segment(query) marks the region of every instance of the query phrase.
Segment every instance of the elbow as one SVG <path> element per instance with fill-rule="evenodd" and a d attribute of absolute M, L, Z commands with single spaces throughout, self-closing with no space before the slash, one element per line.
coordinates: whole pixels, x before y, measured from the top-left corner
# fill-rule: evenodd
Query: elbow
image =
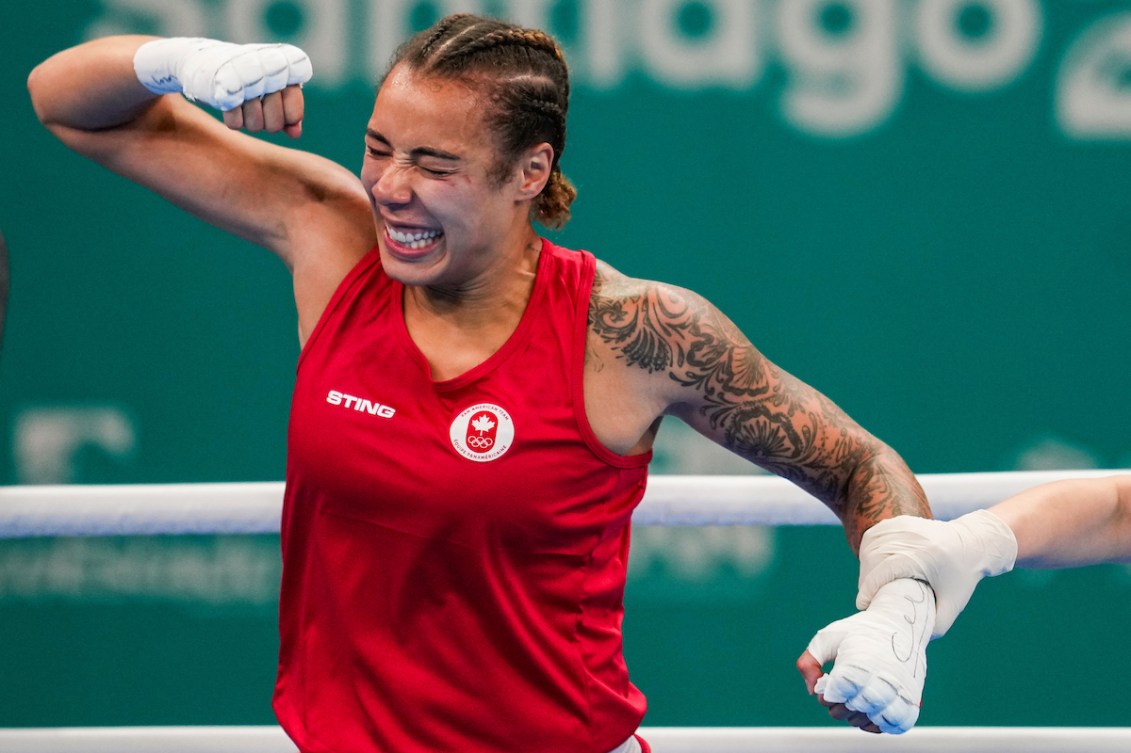
<path fill-rule="evenodd" d="M 97 142 L 92 142 L 87 136 L 104 128 L 97 120 L 100 116 L 95 108 L 84 109 L 83 103 L 76 100 L 76 94 L 87 95 L 82 87 L 69 81 L 66 67 L 56 62 L 52 57 L 33 68 L 27 76 L 26 85 L 31 105 L 37 119 L 52 135 L 69 148 L 90 157 Z"/>
<path fill-rule="evenodd" d="M 1114 483 L 1118 494 L 1120 508 L 1131 514 L 1131 475 L 1120 475 L 1113 478 Z"/>
<path fill-rule="evenodd" d="M 1127 531 L 1131 532 L 1131 475 L 1116 476 L 1112 479 L 1115 489 L 1116 498 L 1115 505 L 1115 516 L 1118 522 L 1124 526 Z"/>
<path fill-rule="evenodd" d="M 28 76 L 26 85 L 33 109 L 38 120 L 46 127 L 53 130 L 53 126 L 58 125 L 58 120 L 52 106 L 52 93 L 55 88 L 51 82 L 53 76 L 49 67 L 49 62 L 44 62 L 35 67 Z"/>
<path fill-rule="evenodd" d="M 49 121 L 48 112 L 44 102 L 44 92 L 45 88 L 43 80 L 45 76 L 42 63 L 32 70 L 28 76 L 27 81 L 27 88 L 35 114 L 41 123 L 47 125 Z"/>

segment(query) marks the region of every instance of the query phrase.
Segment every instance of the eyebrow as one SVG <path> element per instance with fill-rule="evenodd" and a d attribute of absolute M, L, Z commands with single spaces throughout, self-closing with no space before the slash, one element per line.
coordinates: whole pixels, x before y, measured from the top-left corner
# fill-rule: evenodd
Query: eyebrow
<path fill-rule="evenodd" d="M 410 156 L 415 157 L 427 156 L 446 160 L 459 161 L 463 159 L 460 155 L 449 152 L 432 147 L 424 146 L 414 148 L 410 152 Z M 368 127 L 365 132 L 368 137 L 391 147 L 391 144 L 388 139 L 378 132 Z"/>

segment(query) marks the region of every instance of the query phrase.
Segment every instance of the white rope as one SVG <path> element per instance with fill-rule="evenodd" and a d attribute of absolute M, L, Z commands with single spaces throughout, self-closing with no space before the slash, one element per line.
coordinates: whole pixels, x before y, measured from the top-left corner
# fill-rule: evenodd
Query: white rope
<path fill-rule="evenodd" d="M 874 753 L 881 750 L 902 753 L 1127 753 L 1131 748 L 1131 728 L 1021 727 L 918 727 L 901 736 L 873 735 L 849 728 L 760 727 L 742 728 L 654 727 L 640 730 L 656 753 Z M 0 729 L 0 749 L 6 753 L 296 753 L 296 749 L 278 727 L 152 727 L 110 728 Z"/>
<path fill-rule="evenodd" d="M 0 537 L 187 534 L 200 533 L 276 533 L 279 529 L 283 484 L 278 482 L 196 484 L 16 486 L 0 488 Z M 636 525 L 822 525 L 839 523 L 835 516 L 817 500 L 784 479 L 774 476 L 655 476 L 651 478 L 646 494 L 633 519 Z M 1064 471 L 940 474 L 919 475 L 937 518 L 949 519 L 990 505 L 1031 486 L 1058 479 L 1106 476 L 1131 470 Z"/>

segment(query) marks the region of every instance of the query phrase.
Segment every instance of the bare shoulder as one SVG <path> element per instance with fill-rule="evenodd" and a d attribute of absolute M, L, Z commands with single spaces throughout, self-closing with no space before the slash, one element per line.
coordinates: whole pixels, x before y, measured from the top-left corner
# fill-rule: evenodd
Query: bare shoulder
<path fill-rule="evenodd" d="M 738 347 L 750 347 L 749 343 L 735 325 L 704 297 L 688 289 L 662 282 L 629 277 L 599 261 L 589 308 L 590 341 L 602 344 L 628 365 L 678 380 L 705 359 L 720 357 Z"/>
<path fill-rule="evenodd" d="M 342 166 L 324 157 L 295 149 L 276 148 L 267 152 L 266 161 L 270 172 L 293 176 L 292 190 L 295 194 L 287 204 L 289 208 L 282 218 L 285 235 L 281 242 L 288 248 L 289 255 L 300 256 L 308 249 L 331 244 L 355 260 L 371 248 L 376 241 L 376 232 L 371 206 L 365 190 L 357 176 Z M 324 254 L 323 250 L 315 252 L 318 257 Z"/>
<path fill-rule="evenodd" d="M 675 415 L 710 440 L 765 469 L 789 479 L 823 501 L 843 520 L 851 542 L 857 542 L 868 525 L 889 514 L 920 514 L 929 509 L 905 464 L 893 451 L 862 428 L 827 397 L 766 359 L 731 320 L 699 294 L 676 286 L 628 278 L 604 265 L 600 266 L 590 302 L 587 375 L 611 370 L 619 392 L 613 396 L 644 405 L 655 415 Z"/>
<path fill-rule="evenodd" d="M 304 153 L 292 153 L 282 158 L 307 160 L 307 166 L 296 172 L 304 177 L 298 189 L 305 197 L 295 202 L 285 218 L 278 254 L 292 272 L 296 306 L 298 311 L 300 342 L 305 342 L 340 283 L 377 242 L 376 229 L 371 206 L 358 178 L 327 159 Z"/>
<path fill-rule="evenodd" d="M 627 377 L 635 384 L 647 386 L 660 413 L 677 416 L 722 446 L 775 472 L 790 473 L 789 466 L 810 451 L 811 427 L 821 425 L 836 433 L 851 423 L 823 396 L 770 362 L 729 318 L 702 296 L 688 289 L 664 283 L 629 278 L 602 264 L 598 270 L 589 311 L 589 357 L 605 365 L 616 363 L 622 371 L 648 376 Z"/>
<path fill-rule="evenodd" d="M 589 305 L 586 359 L 586 385 L 587 407 L 596 432 L 613 448 L 641 449 L 653 439 L 661 416 L 672 414 L 699 427 L 700 410 L 719 398 L 721 390 L 742 390 L 760 380 L 746 364 L 754 362 L 756 354 L 737 328 L 701 295 L 672 284 L 627 276 L 599 261 Z"/>

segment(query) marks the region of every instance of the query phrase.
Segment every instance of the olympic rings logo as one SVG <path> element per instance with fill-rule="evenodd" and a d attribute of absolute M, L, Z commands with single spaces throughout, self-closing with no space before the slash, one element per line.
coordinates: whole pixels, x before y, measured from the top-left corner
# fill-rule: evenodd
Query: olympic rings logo
<path fill-rule="evenodd" d="M 482 437 L 473 435 L 468 437 L 467 438 L 467 443 L 470 447 L 482 450 L 490 449 L 494 444 L 494 439 L 490 437 Z"/>

